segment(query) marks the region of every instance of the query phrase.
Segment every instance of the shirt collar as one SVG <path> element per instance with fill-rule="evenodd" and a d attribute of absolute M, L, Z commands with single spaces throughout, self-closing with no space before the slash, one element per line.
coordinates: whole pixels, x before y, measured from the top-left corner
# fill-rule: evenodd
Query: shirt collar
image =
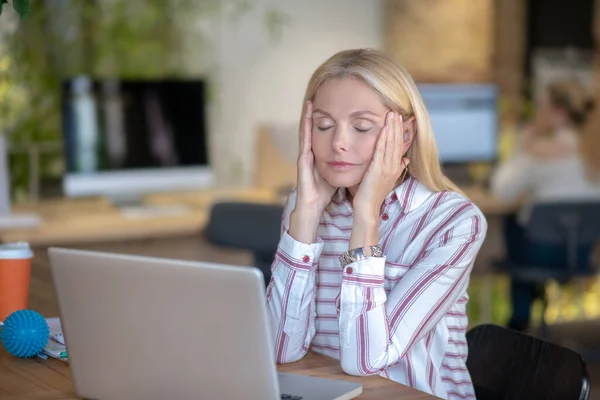
<path fill-rule="evenodd" d="M 394 189 L 392 195 L 393 199 L 399 203 L 400 207 L 404 213 L 408 213 L 416 209 L 421 205 L 432 195 L 432 191 L 416 179 L 411 176 Z"/>
<path fill-rule="evenodd" d="M 402 212 L 407 213 L 413 211 L 421 205 L 432 195 L 432 191 L 427 188 L 427 187 L 411 176 L 404 181 L 404 182 L 392 190 L 384 202 L 397 202 L 401 208 Z M 344 203 L 347 199 L 345 188 L 339 188 L 333 196 L 334 203 L 339 204 L 337 205 Z"/>

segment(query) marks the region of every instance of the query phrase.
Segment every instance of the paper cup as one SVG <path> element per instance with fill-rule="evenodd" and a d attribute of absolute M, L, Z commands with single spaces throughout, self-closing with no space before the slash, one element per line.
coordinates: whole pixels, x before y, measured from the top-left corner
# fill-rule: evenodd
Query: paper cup
<path fill-rule="evenodd" d="M 31 270 L 31 261 L 33 254 L 28 243 L 21 242 L 0 245 L 0 322 L 13 312 L 19 310 L 28 308 L 28 301 Z"/>

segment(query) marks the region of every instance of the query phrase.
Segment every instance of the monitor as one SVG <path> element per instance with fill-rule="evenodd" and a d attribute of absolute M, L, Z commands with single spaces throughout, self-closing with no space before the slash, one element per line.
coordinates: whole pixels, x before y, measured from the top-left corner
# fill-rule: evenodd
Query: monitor
<path fill-rule="evenodd" d="M 498 126 L 497 105 L 497 87 L 492 84 L 422 84 L 418 87 L 430 116 L 438 148 L 440 161 L 444 164 L 460 164 L 474 162 L 494 162 L 497 157 Z"/>
<path fill-rule="evenodd" d="M 69 197 L 105 195 L 116 202 L 136 199 L 148 193 L 201 189 L 214 184 L 213 172 L 208 155 L 208 140 L 206 116 L 206 86 L 203 80 L 172 80 L 168 79 L 146 80 L 122 79 L 92 80 L 84 75 L 65 80 L 62 86 L 62 116 L 66 166 L 66 172 L 63 182 L 64 194 Z"/>

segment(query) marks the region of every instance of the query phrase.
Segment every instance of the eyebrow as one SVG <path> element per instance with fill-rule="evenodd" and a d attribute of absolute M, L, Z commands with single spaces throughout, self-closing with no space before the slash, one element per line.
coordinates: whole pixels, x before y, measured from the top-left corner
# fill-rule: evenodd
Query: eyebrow
<path fill-rule="evenodd" d="M 355 117 L 365 115 L 379 116 L 377 114 L 371 111 L 367 110 L 358 110 L 360 111 L 355 111 L 350 114 L 350 117 Z M 331 114 L 323 110 L 317 108 L 313 110 L 313 114 L 316 113 L 320 113 L 326 116 L 331 117 Z"/>

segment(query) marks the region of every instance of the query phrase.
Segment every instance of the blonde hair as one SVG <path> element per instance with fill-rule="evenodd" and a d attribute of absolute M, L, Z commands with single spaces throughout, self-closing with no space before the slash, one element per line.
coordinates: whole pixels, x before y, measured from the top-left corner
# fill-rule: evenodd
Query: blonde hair
<path fill-rule="evenodd" d="M 580 127 L 586 123 L 590 114 L 594 107 L 594 102 L 584 87 L 576 81 L 568 80 L 563 81 L 559 81 L 549 84 L 547 90 L 550 103 L 555 107 L 564 110 L 571 121 L 575 126 Z"/>
<path fill-rule="evenodd" d="M 593 115 L 593 112 L 595 104 L 593 99 L 583 85 L 576 81 L 572 80 L 564 80 L 551 83 L 547 88 L 548 98 L 551 105 L 564 111 L 572 123 L 577 129 L 581 138 L 579 149 L 580 156 L 586 168 L 587 179 L 591 181 L 596 181 L 600 180 L 600 159 L 597 154 L 600 150 L 600 139 L 596 131 L 600 121 L 597 115 Z"/>
<path fill-rule="evenodd" d="M 312 101 L 321 85 L 329 79 L 338 78 L 351 78 L 360 80 L 368 85 L 380 95 L 385 105 L 391 110 L 400 114 L 405 121 L 414 116 L 416 124 L 416 134 L 406 155 L 410 161 L 408 173 L 433 192 L 447 191 L 454 191 L 462 194 L 462 191 L 443 174 L 440 163 L 430 118 L 416 85 L 409 73 L 390 56 L 378 50 L 370 49 L 355 49 L 342 51 L 335 54 L 318 67 L 310 79 L 305 96 L 299 125 L 301 130 L 307 101 Z"/>

